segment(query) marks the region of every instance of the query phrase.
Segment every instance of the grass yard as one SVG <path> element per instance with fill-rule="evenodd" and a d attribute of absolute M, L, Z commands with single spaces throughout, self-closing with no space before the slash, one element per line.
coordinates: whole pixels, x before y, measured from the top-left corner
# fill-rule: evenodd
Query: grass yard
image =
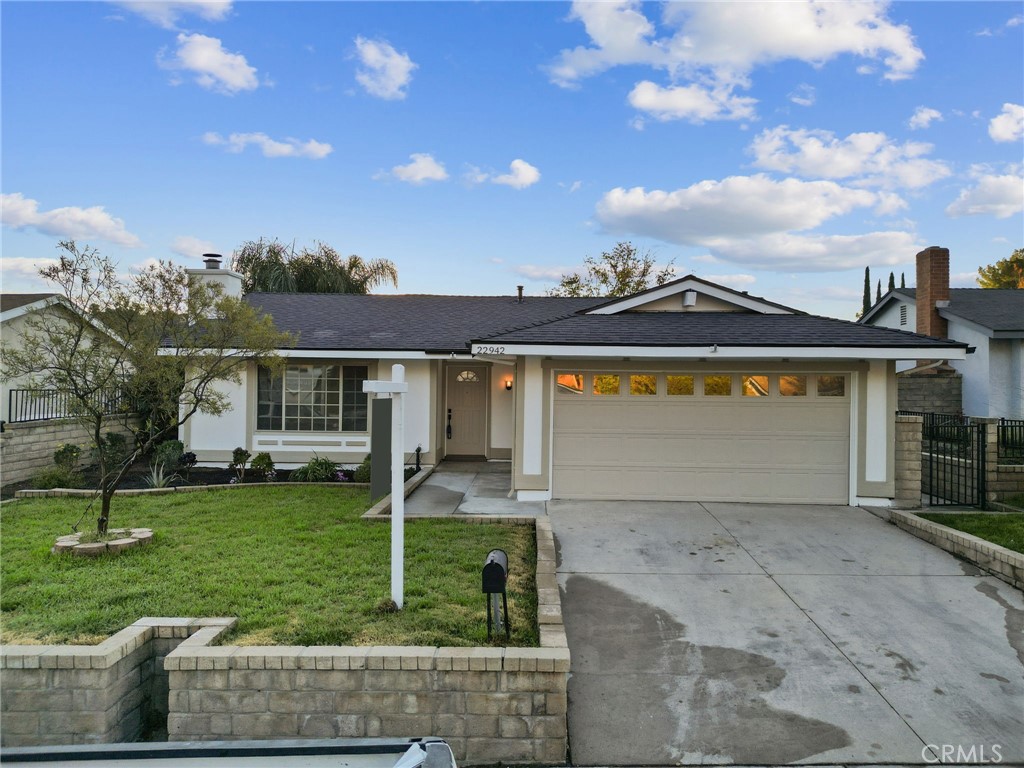
<path fill-rule="evenodd" d="M 923 518 L 970 534 L 1015 551 L 1024 553 L 1024 515 L 972 513 L 964 514 L 929 514 L 918 515 Z"/>
<path fill-rule="evenodd" d="M 537 646 L 534 533 L 532 526 L 478 525 L 445 518 L 406 521 L 405 608 L 399 613 L 380 612 L 377 607 L 390 597 L 390 524 L 359 519 L 368 506 L 366 490 L 338 486 L 247 489 L 113 499 L 110 527 L 153 527 L 153 543 L 115 556 L 95 559 L 49 554 L 56 535 L 68 533 L 86 508 L 86 500 L 59 498 L 20 500 L 0 508 L 0 639 L 4 643 L 95 643 L 144 616 L 238 616 L 239 623 L 228 643 L 247 645 L 486 645 L 486 619 L 480 572 L 488 550 L 501 547 L 509 553 L 509 609 L 512 620 L 512 646 Z M 90 530 L 98 513 L 93 509 L 78 530 Z"/>

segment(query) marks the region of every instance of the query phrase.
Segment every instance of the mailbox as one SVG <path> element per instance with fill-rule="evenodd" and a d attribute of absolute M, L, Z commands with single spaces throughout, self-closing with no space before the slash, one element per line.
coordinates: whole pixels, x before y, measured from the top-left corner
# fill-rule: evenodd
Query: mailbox
<path fill-rule="evenodd" d="M 488 640 L 492 638 L 492 627 L 500 631 L 504 628 L 507 640 L 510 638 L 510 623 L 508 617 L 507 595 L 506 588 L 508 569 L 508 558 L 507 553 L 500 549 L 490 550 L 486 558 L 482 572 L 482 591 L 485 595 L 488 625 Z"/>

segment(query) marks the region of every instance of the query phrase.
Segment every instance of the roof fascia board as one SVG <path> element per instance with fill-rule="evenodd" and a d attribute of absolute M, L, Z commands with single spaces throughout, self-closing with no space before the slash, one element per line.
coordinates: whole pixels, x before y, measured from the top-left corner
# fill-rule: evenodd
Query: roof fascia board
<path fill-rule="evenodd" d="M 865 313 L 857 322 L 862 324 L 866 324 L 877 314 L 894 302 L 901 302 L 915 305 L 917 300 L 902 293 L 897 290 L 891 291 Z"/>
<path fill-rule="evenodd" d="M 939 315 L 948 321 L 963 325 L 965 327 L 988 337 L 993 338 L 997 332 L 993 329 L 971 320 L 965 318 L 946 308 L 938 309 Z M 1022 330 L 1016 333 L 1022 333 Z"/>
<path fill-rule="evenodd" d="M 784 309 L 736 292 L 717 287 L 713 284 L 695 280 L 688 277 L 680 280 L 584 311 L 583 314 L 594 314 L 607 315 L 620 313 L 674 295 L 679 294 L 686 290 L 696 290 L 709 296 L 735 305 L 739 307 L 767 314 L 794 314 L 791 310 Z"/>
<path fill-rule="evenodd" d="M 724 346 L 674 347 L 549 345 L 537 344 L 474 344 L 472 350 L 474 355 L 530 355 L 556 357 L 662 358 L 685 359 L 773 359 L 778 358 L 801 359 L 856 359 L 901 360 L 928 359 L 965 360 L 968 353 L 967 345 L 944 347 L 836 347 L 832 346 L 810 347 L 769 346 L 761 347 Z"/>
<path fill-rule="evenodd" d="M 46 308 L 54 304 L 61 302 L 61 297 L 55 295 L 10 309 L 0 314 L 0 322 L 7 322 L 23 315 Z"/>
<path fill-rule="evenodd" d="M 283 348 L 276 351 L 276 355 L 285 358 L 346 359 L 344 360 L 359 359 L 376 360 L 374 359 L 433 360 L 472 359 L 473 355 L 468 352 L 456 353 L 428 353 L 420 351 L 400 350 L 335 350 Z M 159 350 L 159 354 L 172 355 L 177 352 L 177 348 L 171 347 L 164 347 Z M 237 350 L 229 350 L 228 354 L 237 354 Z"/>
<path fill-rule="evenodd" d="M 97 320 L 90 320 L 64 296 L 56 295 L 12 309 L 0 314 L 0 322 L 6 322 L 35 311 L 40 311 L 55 306 L 59 306 L 70 313 L 76 315 L 95 331 L 105 335 L 119 344 L 126 344 L 121 338 L 103 323 Z"/>

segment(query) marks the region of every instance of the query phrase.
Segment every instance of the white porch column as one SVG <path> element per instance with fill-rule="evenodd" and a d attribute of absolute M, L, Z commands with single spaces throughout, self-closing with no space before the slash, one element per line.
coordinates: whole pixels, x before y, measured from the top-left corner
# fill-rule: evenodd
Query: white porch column
<path fill-rule="evenodd" d="M 883 360 L 871 360 L 866 377 L 865 430 L 864 440 L 865 450 L 864 480 L 868 482 L 883 482 L 887 480 L 888 454 L 892 447 L 887 440 L 890 411 L 895 411 L 895 404 L 888 402 L 887 362 Z"/>

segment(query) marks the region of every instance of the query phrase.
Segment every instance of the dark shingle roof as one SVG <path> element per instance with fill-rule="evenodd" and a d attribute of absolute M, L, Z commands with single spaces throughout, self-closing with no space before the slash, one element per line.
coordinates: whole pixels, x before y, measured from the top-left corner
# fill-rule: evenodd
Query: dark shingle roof
<path fill-rule="evenodd" d="M 950 314 L 994 331 L 1024 331 L 1024 290 L 1009 289 L 953 288 L 950 291 L 950 306 L 941 311 L 946 314 Z M 897 291 L 916 300 L 916 288 L 904 288 Z"/>
<path fill-rule="evenodd" d="M 967 347 L 963 343 L 936 339 L 898 330 L 862 325 L 851 322 L 809 315 L 771 315 L 723 312 L 673 312 L 669 313 L 626 313 L 610 315 L 577 315 L 540 325 L 485 337 L 478 334 L 474 340 L 484 340 L 488 343 L 600 346 L 636 345 L 685 347 L 718 345 L 727 346 L 852 347 Z"/>
<path fill-rule="evenodd" d="M 521 304 L 512 296 L 363 295 L 325 294 L 253 293 L 245 297 L 246 301 L 272 316 L 277 329 L 299 334 L 297 349 L 340 350 L 420 350 L 442 352 L 467 352 L 469 342 L 472 338 L 530 325 L 569 315 L 603 302 L 601 298 L 525 297 Z"/>
<path fill-rule="evenodd" d="M 0 312 L 4 312 L 57 295 L 53 293 L 5 293 L 0 295 Z"/>

